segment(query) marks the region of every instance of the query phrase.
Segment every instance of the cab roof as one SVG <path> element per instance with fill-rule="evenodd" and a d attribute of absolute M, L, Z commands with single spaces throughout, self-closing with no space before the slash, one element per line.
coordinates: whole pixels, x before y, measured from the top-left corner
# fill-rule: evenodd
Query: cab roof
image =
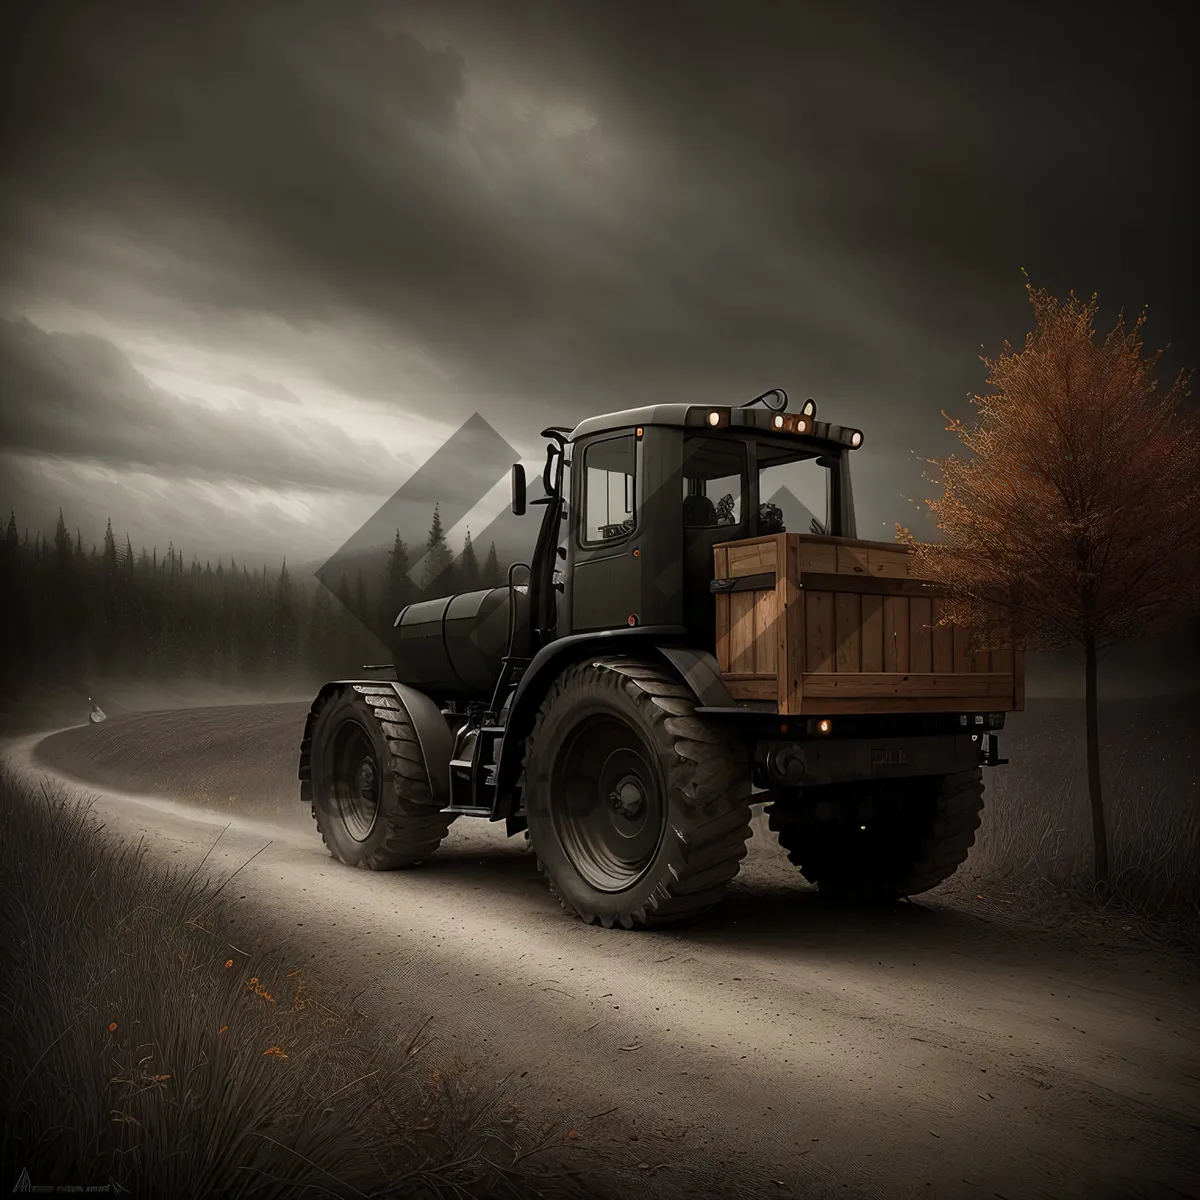
<path fill-rule="evenodd" d="M 800 413 L 789 412 L 777 413 L 764 407 L 748 407 L 678 403 L 663 403 L 602 414 L 585 419 L 567 434 L 567 442 L 573 442 L 592 434 L 642 426 L 689 427 L 717 434 L 733 429 L 755 430 L 767 434 L 798 436 L 851 449 L 861 448 L 863 438 L 861 431 L 824 422 Z M 778 426 L 774 421 L 782 415 L 787 427 Z M 719 414 L 715 422 L 709 421 L 713 414 Z"/>

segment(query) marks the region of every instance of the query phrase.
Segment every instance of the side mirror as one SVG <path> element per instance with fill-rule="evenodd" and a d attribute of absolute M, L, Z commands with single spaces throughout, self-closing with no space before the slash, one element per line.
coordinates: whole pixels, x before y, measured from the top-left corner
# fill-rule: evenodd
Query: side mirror
<path fill-rule="evenodd" d="M 511 469 L 511 511 L 513 515 L 520 516 L 526 513 L 526 479 L 525 470 L 522 464 L 516 462 Z"/>

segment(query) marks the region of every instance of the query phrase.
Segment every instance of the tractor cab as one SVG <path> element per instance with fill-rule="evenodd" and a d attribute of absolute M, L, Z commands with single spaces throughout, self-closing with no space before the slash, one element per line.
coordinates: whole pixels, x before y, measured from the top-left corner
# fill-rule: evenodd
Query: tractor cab
<path fill-rule="evenodd" d="M 854 538 L 855 528 L 848 453 L 862 444 L 862 432 L 818 421 L 813 400 L 798 413 L 786 413 L 787 395 L 775 389 L 741 407 L 662 404 L 596 416 L 569 430 L 545 430 L 551 440 L 544 479 L 548 505 L 531 572 L 531 591 L 542 599 L 538 641 L 639 625 L 685 626 L 695 645 L 712 649 L 714 639 L 713 548 L 717 543 L 788 531 Z M 520 466 L 514 467 L 514 511 L 523 511 L 524 477 Z"/>

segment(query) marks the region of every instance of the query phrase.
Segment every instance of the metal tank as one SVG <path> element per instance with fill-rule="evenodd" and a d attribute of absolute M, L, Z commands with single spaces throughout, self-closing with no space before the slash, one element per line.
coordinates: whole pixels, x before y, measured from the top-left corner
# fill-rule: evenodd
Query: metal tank
<path fill-rule="evenodd" d="M 480 590 L 411 604 L 402 609 L 395 620 L 391 642 L 397 679 L 439 700 L 485 700 L 490 697 L 508 647 L 511 626 L 515 628 L 514 655 L 525 656 L 530 652 L 528 588 L 522 585 L 511 590 L 507 587 Z"/>

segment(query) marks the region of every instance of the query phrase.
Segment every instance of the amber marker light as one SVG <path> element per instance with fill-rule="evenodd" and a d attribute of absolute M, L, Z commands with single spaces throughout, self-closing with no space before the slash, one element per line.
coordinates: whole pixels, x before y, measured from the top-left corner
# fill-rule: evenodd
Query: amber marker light
<path fill-rule="evenodd" d="M 818 729 L 821 734 L 830 734 L 832 727 L 831 720 L 823 719 L 818 722 Z"/>

